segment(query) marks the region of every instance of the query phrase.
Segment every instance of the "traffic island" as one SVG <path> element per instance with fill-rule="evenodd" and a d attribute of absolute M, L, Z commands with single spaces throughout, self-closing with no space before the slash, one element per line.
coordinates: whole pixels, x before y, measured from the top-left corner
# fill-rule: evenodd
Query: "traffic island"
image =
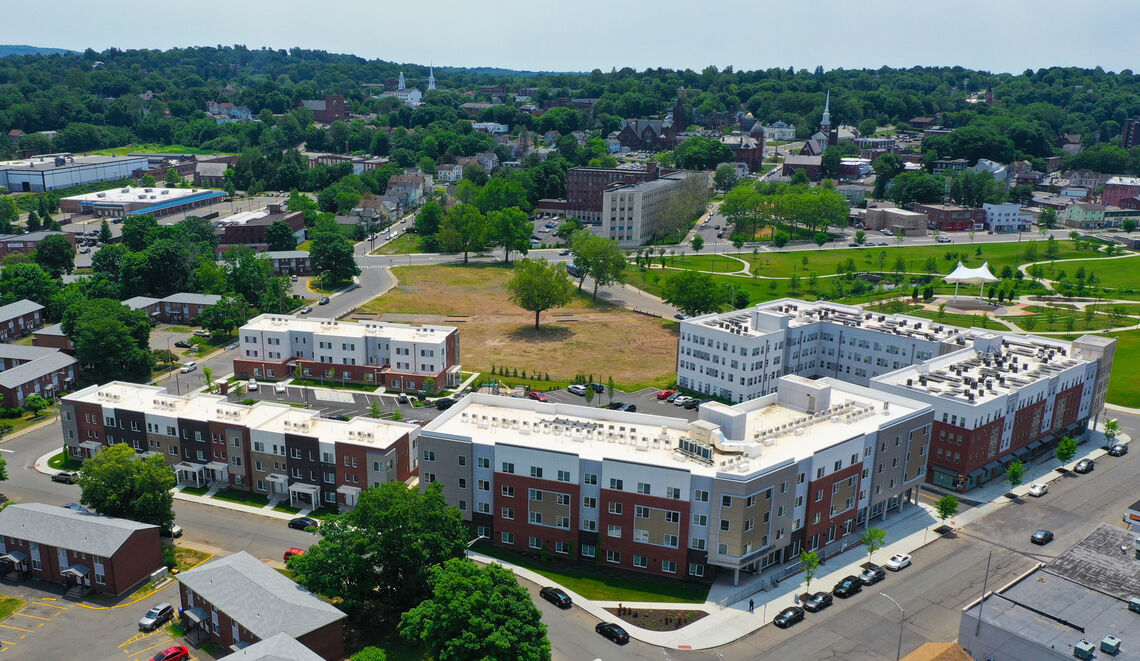
<path fill-rule="evenodd" d="M 615 608 L 609 607 L 604 609 L 629 624 L 651 631 L 674 631 L 685 627 L 707 616 L 708 612 L 697 610 L 665 609 L 651 609 L 619 606 Z"/>

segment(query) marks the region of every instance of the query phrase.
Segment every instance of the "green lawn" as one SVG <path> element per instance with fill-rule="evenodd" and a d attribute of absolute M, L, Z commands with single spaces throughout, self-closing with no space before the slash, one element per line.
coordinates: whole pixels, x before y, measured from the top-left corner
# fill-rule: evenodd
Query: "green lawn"
<path fill-rule="evenodd" d="M 306 240 L 298 245 L 294 250 L 303 251 L 310 251 L 312 244 L 312 240 Z"/>
<path fill-rule="evenodd" d="M 44 410 L 37 416 L 32 416 L 26 413 L 14 418 L 0 418 L 0 437 L 5 436 L 9 436 L 22 430 L 30 426 L 43 422 L 52 418 L 56 412 L 56 407 L 52 406 Z"/>
<path fill-rule="evenodd" d="M 1034 314 L 1021 316 L 1011 315 L 1002 318 L 1030 332 L 1037 332 L 1066 331 L 1073 332 L 1108 328 L 1119 326 L 1134 325 L 1137 320 L 1125 318 L 1118 323 L 1108 314 L 1094 314 L 1091 320 L 1086 323 L 1084 311 L 1064 309 L 1051 309 L 1047 306 L 1028 306 L 1024 309 Z"/>
<path fill-rule="evenodd" d="M 1074 277 L 1078 268 L 1084 267 L 1087 273 L 1095 273 L 1100 280 L 1100 286 L 1107 288 L 1114 288 L 1133 290 L 1140 290 L 1140 256 L 1135 257 L 1094 259 L 1086 260 L 1072 264 L 1057 264 L 1055 268 L 1057 273 L 1063 269 L 1068 277 Z M 1051 277 L 1047 270 L 1046 277 Z"/>
<path fill-rule="evenodd" d="M 294 378 L 290 383 L 290 385 L 309 387 L 318 387 L 366 392 L 375 392 L 378 386 L 374 385 L 349 383 L 333 378 L 322 380 L 318 378 L 298 379 Z"/>
<path fill-rule="evenodd" d="M 114 148 L 103 149 L 89 152 L 98 155 L 109 155 L 113 153 L 121 156 L 132 152 L 141 153 L 171 153 L 205 155 L 211 155 L 215 154 L 224 155 L 232 153 L 207 150 L 181 145 L 163 145 L 155 143 L 141 143 L 139 144 L 131 144 Z"/>
<path fill-rule="evenodd" d="M 642 601 L 678 603 L 701 603 L 705 601 L 709 589 L 707 585 L 676 580 L 668 581 L 658 581 L 648 577 L 603 573 L 588 565 L 554 560 L 547 562 L 537 560 L 483 543 L 475 547 L 480 553 L 530 569 L 589 599 L 598 600 L 635 602 Z"/>
<path fill-rule="evenodd" d="M 196 495 L 200 496 L 205 494 L 208 490 L 208 488 L 203 488 L 197 487 L 187 486 L 182 489 L 182 492 L 187 493 L 192 495 Z"/>
<path fill-rule="evenodd" d="M 176 567 L 179 571 L 187 571 L 213 557 L 212 554 L 179 546 L 175 546 L 174 551 L 175 555 Z"/>
<path fill-rule="evenodd" d="M 1009 330 L 1006 326 L 979 314 L 967 314 L 945 313 L 940 316 L 937 311 L 919 310 L 906 313 L 909 315 L 934 320 L 949 325 L 968 328 L 975 327 L 987 328 L 997 330 Z"/>
<path fill-rule="evenodd" d="M 376 255 L 398 255 L 418 253 L 423 252 L 420 245 L 420 238 L 417 234 L 405 233 L 370 253 Z"/>
<path fill-rule="evenodd" d="M 1135 365 L 1140 364 L 1140 331 L 1126 331 L 1108 335 L 1117 339 L 1116 350 L 1114 360 L 1114 368 L 1111 374 L 1107 399 L 1111 403 L 1128 407 L 1140 408 L 1140 370 L 1134 369 Z"/>
<path fill-rule="evenodd" d="M 268 504 L 268 499 L 264 495 L 256 493 L 242 491 L 234 489 L 225 489 L 216 493 L 213 497 L 215 499 L 257 507 L 263 507 Z"/>
<path fill-rule="evenodd" d="M 76 471 L 82 466 L 82 462 L 72 459 L 65 449 L 48 460 L 49 467 L 59 470 Z"/>
<path fill-rule="evenodd" d="M 300 509 L 286 505 L 276 505 L 273 509 L 274 511 L 291 514 L 298 514 L 300 511 Z"/>
<path fill-rule="evenodd" d="M 0 595 L 0 622 L 24 606 L 26 602 L 17 598 L 5 595 Z"/>
<path fill-rule="evenodd" d="M 666 266 L 718 273 L 733 273 L 741 271 L 746 265 L 735 259 L 717 255 L 671 256 L 665 255 Z M 655 254 L 654 259 L 654 264 L 660 265 L 660 257 Z"/>

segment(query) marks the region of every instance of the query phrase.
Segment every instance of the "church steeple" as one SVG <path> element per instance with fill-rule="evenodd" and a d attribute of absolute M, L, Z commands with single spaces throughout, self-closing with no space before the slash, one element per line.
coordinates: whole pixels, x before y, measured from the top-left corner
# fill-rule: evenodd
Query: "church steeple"
<path fill-rule="evenodd" d="M 433 67 L 429 67 L 429 76 L 427 82 L 427 91 L 431 91 L 436 89 L 436 82 L 434 76 L 434 72 Z"/>
<path fill-rule="evenodd" d="M 397 89 L 400 90 L 404 90 L 406 87 L 405 78 L 403 73 L 401 70 L 399 77 Z"/>
<path fill-rule="evenodd" d="M 830 94 L 828 89 L 825 104 L 825 108 L 822 115 L 820 128 L 821 132 L 827 133 L 831 126 L 830 117 L 829 106 Z"/>

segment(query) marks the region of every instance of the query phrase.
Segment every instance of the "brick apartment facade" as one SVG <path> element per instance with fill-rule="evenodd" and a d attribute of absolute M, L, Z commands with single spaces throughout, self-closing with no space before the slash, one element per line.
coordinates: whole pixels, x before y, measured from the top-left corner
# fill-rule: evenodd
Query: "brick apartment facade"
<path fill-rule="evenodd" d="M 219 251 L 223 251 L 234 245 L 247 245 L 262 251 L 267 248 L 266 232 L 267 228 L 277 222 L 285 222 L 295 234 L 305 229 L 304 212 L 289 212 L 280 204 L 270 204 L 266 215 L 249 219 L 243 222 L 222 226 L 219 237 L 220 242 Z"/>
<path fill-rule="evenodd" d="M 75 248 L 75 235 L 69 233 L 50 231 L 39 231 L 22 234 L 0 235 L 0 259 L 13 254 L 22 254 L 29 255 L 34 252 L 40 241 L 44 240 L 47 236 L 58 235 L 65 236 Z"/>
<path fill-rule="evenodd" d="M 169 324 L 194 323 L 203 310 L 222 300 L 220 295 L 188 293 L 177 293 L 162 299 L 138 296 L 126 300 L 122 303 L 135 310 L 144 310 L 152 322 Z"/>
<path fill-rule="evenodd" d="M 984 209 L 973 209 L 955 205 L 937 204 L 919 204 L 914 206 L 914 211 L 928 215 L 929 229 L 941 231 L 967 231 L 971 229 L 979 229 L 984 227 L 986 218 Z"/>
<path fill-rule="evenodd" d="M 603 195 L 605 191 L 616 184 L 624 185 L 656 180 L 660 175 L 672 173 L 674 170 L 659 170 L 657 163 L 648 163 L 644 169 L 575 167 L 567 171 L 566 184 L 566 216 L 580 218 L 584 223 L 601 224 L 603 209 Z"/>
<path fill-rule="evenodd" d="M 29 396 L 38 395 L 51 399 L 63 391 L 70 389 L 77 377 L 78 367 L 76 359 L 55 349 L 43 347 L 8 344 L 0 344 L 0 406 L 11 408 L 22 406 Z"/>
<path fill-rule="evenodd" d="M 43 306 L 27 299 L 23 299 L 7 305 L 0 306 L 0 342 L 8 342 L 18 339 L 43 326 Z"/>

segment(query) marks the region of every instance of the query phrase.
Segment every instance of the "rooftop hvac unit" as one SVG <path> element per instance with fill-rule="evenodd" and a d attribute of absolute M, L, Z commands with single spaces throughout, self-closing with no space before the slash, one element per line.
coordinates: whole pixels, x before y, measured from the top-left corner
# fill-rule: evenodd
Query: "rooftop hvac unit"
<path fill-rule="evenodd" d="M 1083 640 L 1074 645 L 1073 654 L 1075 658 L 1089 660 L 1093 658 L 1095 651 L 1095 646 L 1087 641 Z"/>
<path fill-rule="evenodd" d="M 1133 612 L 1140 613 L 1140 597 L 1130 597 L 1128 604 L 1128 609 Z"/>
<path fill-rule="evenodd" d="M 1112 635 L 1108 635 L 1100 642 L 1100 650 L 1111 655 L 1116 655 L 1119 651 L 1122 640 Z"/>

